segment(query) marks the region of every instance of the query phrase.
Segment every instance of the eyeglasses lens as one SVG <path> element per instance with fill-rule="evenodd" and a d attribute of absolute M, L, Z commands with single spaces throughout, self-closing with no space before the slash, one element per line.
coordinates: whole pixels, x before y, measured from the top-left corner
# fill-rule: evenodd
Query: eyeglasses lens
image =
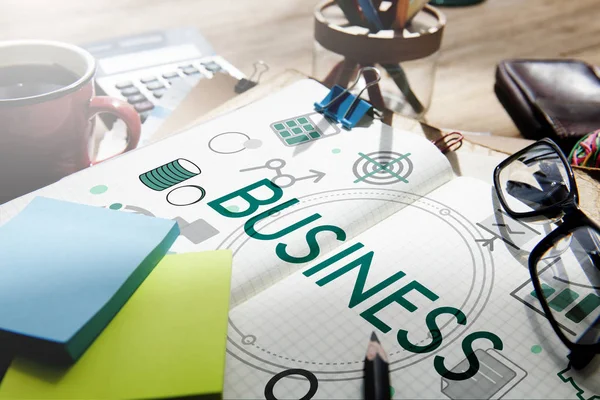
<path fill-rule="evenodd" d="M 567 168 L 560 157 L 553 148 L 543 143 L 534 147 L 506 166 L 500 171 L 499 176 L 500 189 L 509 209 L 515 212 L 528 212 L 541 210 L 567 199 L 570 191 L 569 175 Z"/>
<path fill-rule="evenodd" d="M 536 264 L 536 273 L 539 279 L 543 294 L 542 301 L 546 301 L 551 311 L 551 317 L 555 320 L 566 337 L 573 343 L 585 345 L 592 345 L 600 342 L 600 233 L 591 227 L 582 226 L 558 238 L 553 245 Z"/>

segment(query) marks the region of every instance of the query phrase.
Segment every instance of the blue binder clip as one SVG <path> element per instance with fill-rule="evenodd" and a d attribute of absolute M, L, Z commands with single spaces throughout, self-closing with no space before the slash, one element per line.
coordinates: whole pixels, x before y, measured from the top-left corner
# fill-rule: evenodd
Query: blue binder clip
<path fill-rule="evenodd" d="M 343 127 L 349 130 L 355 126 L 365 114 L 373 110 L 372 104 L 360 98 L 363 92 L 370 87 L 377 84 L 380 80 L 380 73 L 375 67 L 363 67 L 359 72 L 354 82 L 346 89 L 336 84 L 332 88 L 326 97 L 320 102 L 314 104 L 315 110 L 323 114 L 327 117 L 337 122 L 341 123 Z M 362 74 L 370 70 L 374 71 L 377 77 L 374 81 L 368 82 L 364 88 L 356 95 L 351 94 L 350 90 L 354 88 L 358 83 Z"/>

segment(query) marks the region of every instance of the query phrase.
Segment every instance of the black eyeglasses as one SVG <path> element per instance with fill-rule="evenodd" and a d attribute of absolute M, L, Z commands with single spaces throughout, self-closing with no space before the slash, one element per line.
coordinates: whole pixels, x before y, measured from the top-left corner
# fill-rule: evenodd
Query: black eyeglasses
<path fill-rule="evenodd" d="M 569 358 L 573 368 L 582 368 L 590 362 L 596 353 L 600 353 L 600 227 L 583 213 L 578 206 L 578 193 L 572 169 L 557 145 L 549 139 L 543 139 L 518 152 L 498 165 L 494 172 L 494 184 L 501 204 L 511 217 L 530 221 L 539 220 L 557 220 L 558 227 L 538 243 L 529 256 L 529 269 L 537 298 L 540 302 L 546 316 L 559 338 L 571 351 Z"/>

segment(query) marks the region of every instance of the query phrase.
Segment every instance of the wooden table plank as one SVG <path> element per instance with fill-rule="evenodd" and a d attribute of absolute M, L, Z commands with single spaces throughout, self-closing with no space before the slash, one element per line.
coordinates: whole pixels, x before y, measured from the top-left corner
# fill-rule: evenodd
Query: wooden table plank
<path fill-rule="evenodd" d="M 291 67 L 307 74 L 312 73 L 313 29 L 312 16 L 315 0 L 102 0 L 87 1 L 75 0 L 1 0 L 0 5 L 0 40 L 23 38 L 40 38 L 82 43 L 151 30 L 194 25 L 215 47 L 216 51 L 246 73 L 251 73 L 253 63 L 258 59 L 266 60 L 273 75 Z M 576 58 L 600 65 L 600 8 L 595 0 L 487 0 L 479 5 L 461 8 L 443 8 L 448 20 L 442 46 L 431 108 L 427 115 L 427 122 L 436 126 L 473 131 L 492 132 L 497 135 L 518 136 L 518 131 L 496 98 L 493 90 L 495 67 L 500 60 L 510 58 Z"/>

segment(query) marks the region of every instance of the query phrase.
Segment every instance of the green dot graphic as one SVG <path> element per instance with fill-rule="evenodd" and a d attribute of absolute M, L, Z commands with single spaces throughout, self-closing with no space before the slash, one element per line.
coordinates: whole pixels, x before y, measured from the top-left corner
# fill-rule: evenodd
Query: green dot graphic
<path fill-rule="evenodd" d="M 535 354 L 538 354 L 542 352 L 542 347 L 539 345 L 535 345 L 531 347 L 531 352 Z"/>
<path fill-rule="evenodd" d="M 122 208 L 124 206 L 120 203 L 114 203 L 110 205 L 109 208 L 113 210 L 118 210 Z"/>
<path fill-rule="evenodd" d="M 237 205 L 234 205 L 226 207 L 227 210 L 231 212 L 237 212 L 239 211 L 239 207 Z"/>
<path fill-rule="evenodd" d="M 342 150 L 338 148 L 334 148 L 333 150 L 332 148 L 332 153 L 335 154 L 339 154 L 341 151 Z"/>
<path fill-rule="evenodd" d="M 108 187 L 105 185 L 98 185 L 96 186 L 95 186 L 90 189 L 90 193 L 97 195 L 104 193 L 108 190 Z"/>
<path fill-rule="evenodd" d="M 391 386 L 390 387 L 390 396 L 392 399 L 395 393 L 395 389 Z"/>

